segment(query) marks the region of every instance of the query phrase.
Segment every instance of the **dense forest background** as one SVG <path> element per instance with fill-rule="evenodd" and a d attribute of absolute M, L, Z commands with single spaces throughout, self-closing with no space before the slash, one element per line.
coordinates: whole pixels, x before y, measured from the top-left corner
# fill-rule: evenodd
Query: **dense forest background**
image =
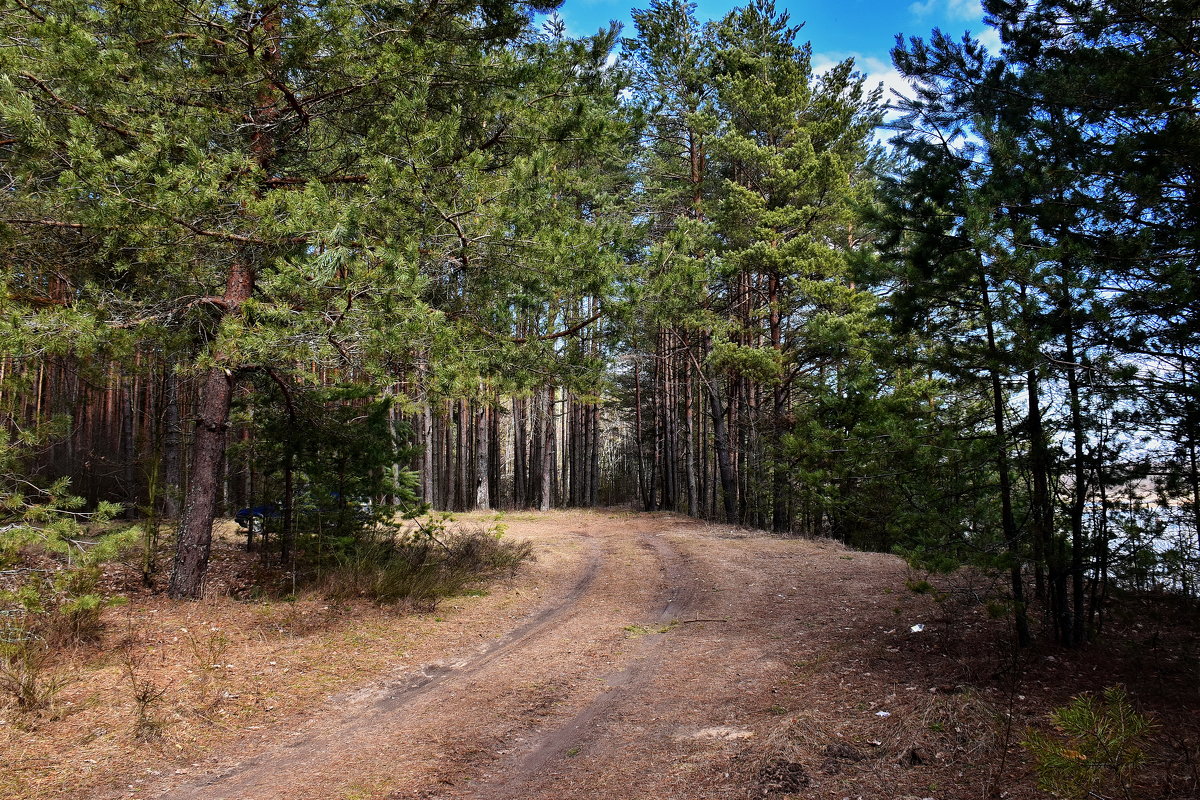
<path fill-rule="evenodd" d="M 546 3 L 11 1 L 0 14 L 0 349 L 1 459 L 6 529 L 27 539 L 80 536 L 80 527 L 113 516 L 180 519 L 171 593 L 200 594 L 214 517 L 269 507 L 263 558 L 293 565 L 311 537 L 311 510 L 352 507 L 462 510 L 627 504 L 896 552 L 931 570 L 971 565 L 1004 574 L 1015 631 L 1078 645 L 1101 627 L 1111 588 L 1161 588 L 1195 597 L 1200 549 L 1198 298 L 1200 29 L 1193 0 L 985 1 L 1002 52 L 940 33 L 898 42 L 893 59 L 913 91 L 887 98 L 847 61 L 817 73 L 796 22 L 764 0 L 702 25 L 687 2 L 656 0 L 634 14 L 635 30 L 569 39 Z"/>

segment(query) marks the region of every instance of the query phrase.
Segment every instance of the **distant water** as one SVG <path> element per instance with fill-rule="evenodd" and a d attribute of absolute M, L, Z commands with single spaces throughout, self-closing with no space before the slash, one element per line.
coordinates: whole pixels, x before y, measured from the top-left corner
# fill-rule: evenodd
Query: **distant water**
<path fill-rule="evenodd" d="M 1107 532 L 1111 578 L 1119 585 L 1134 589 L 1180 592 L 1196 595 L 1200 581 L 1200 548 L 1197 541 L 1195 516 L 1189 507 L 1137 501 L 1111 504 L 1104 515 L 1098 507 L 1089 508 L 1085 524 L 1090 531 L 1092 548 L 1089 559 L 1094 565 L 1101 555 L 1103 538 Z"/>

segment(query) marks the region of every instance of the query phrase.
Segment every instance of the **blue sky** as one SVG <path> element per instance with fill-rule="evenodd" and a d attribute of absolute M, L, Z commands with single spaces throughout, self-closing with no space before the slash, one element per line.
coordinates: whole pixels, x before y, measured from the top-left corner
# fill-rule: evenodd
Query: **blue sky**
<path fill-rule="evenodd" d="M 957 37 L 969 29 L 994 51 L 997 42 L 994 32 L 982 23 L 983 14 L 979 0 L 796 0 L 776 0 L 777 9 L 790 11 L 792 23 L 806 22 L 800 36 L 813 44 L 814 66 L 819 70 L 853 55 L 860 70 L 866 73 L 871 84 L 882 82 L 889 88 L 903 88 L 891 64 L 890 53 L 897 34 L 927 36 L 935 26 Z M 646 7 L 645 0 L 626 3 L 603 2 L 599 0 L 566 0 L 559 11 L 571 35 L 591 34 L 614 19 L 624 24 L 623 35 L 635 35 L 629 14 L 630 7 Z M 740 3 L 697 0 L 697 17 L 703 20 L 720 17 Z"/>

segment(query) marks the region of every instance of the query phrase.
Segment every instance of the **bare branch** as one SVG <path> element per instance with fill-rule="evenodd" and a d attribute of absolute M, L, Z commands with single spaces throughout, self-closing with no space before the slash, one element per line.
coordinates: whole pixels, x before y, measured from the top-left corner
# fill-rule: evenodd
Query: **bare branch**
<path fill-rule="evenodd" d="M 166 212 L 152 205 L 133 198 L 124 198 L 128 203 L 160 215 L 191 231 L 196 235 L 226 240 L 244 244 L 267 245 L 284 244 L 303 244 L 309 241 L 308 236 L 299 236 L 287 237 L 274 241 L 222 231 L 211 230 L 203 228 L 182 218 Z"/>

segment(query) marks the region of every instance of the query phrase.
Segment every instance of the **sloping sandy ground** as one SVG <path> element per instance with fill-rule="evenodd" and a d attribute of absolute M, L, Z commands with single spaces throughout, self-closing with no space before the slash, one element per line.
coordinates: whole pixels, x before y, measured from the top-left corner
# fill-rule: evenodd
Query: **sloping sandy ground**
<path fill-rule="evenodd" d="M 1062 681 L 1042 681 L 1061 661 L 1010 650 L 1005 626 L 988 620 L 977 603 L 955 603 L 983 588 L 966 585 L 935 600 L 904 588 L 912 576 L 896 557 L 848 551 L 834 543 L 789 539 L 676 517 L 614 511 L 509 515 L 507 536 L 532 540 L 539 558 L 506 585 L 429 614 L 391 617 L 386 631 L 375 618 L 366 632 L 346 621 L 340 645 L 327 649 L 326 667 L 345 674 L 360 646 L 369 668 L 291 695 L 279 688 L 272 696 L 295 698 L 285 710 L 240 713 L 236 722 L 181 744 L 132 749 L 126 769 L 102 764 L 81 773 L 72 787 L 33 782 L 39 797 L 166 798 L 173 800 L 496 800 L 780 798 L 899 798 L 1038 797 L 1018 741 L 1062 694 Z M 1068 664 L 1080 690 L 1104 684 Z M 323 666 L 308 661 L 297 679 Z"/>

